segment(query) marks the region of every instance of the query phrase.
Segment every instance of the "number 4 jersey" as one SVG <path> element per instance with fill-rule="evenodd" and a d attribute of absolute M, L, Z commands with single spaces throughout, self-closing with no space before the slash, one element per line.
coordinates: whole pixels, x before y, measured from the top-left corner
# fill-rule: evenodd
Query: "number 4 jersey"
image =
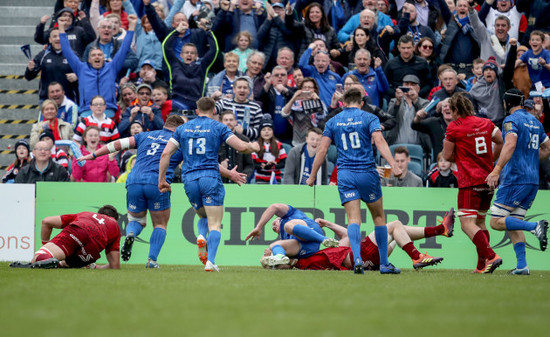
<path fill-rule="evenodd" d="M 512 184 L 517 185 L 532 184 L 539 185 L 539 145 L 549 140 L 545 133 L 542 124 L 533 116 L 524 110 L 520 109 L 504 119 L 503 125 L 503 137 L 509 134 L 515 134 L 517 137 L 517 145 L 511 158 L 504 168 L 501 175 L 501 185 L 503 186 Z"/>
<path fill-rule="evenodd" d="M 499 130 L 489 119 L 472 116 L 466 116 L 458 119 L 450 123 L 447 128 L 445 140 L 455 144 L 454 154 L 458 170 L 457 180 L 460 188 L 486 184 L 485 180 L 488 175 L 494 168 L 492 148 L 492 137 Z"/>
<path fill-rule="evenodd" d="M 338 169 L 347 169 L 358 172 L 365 172 L 375 167 L 375 164 L 372 147 L 372 133 L 376 131 L 381 131 L 379 119 L 374 115 L 356 108 L 346 108 L 329 120 L 326 124 L 323 136 L 329 137 L 336 146 L 338 150 L 338 157 L 337 161 Z"/>

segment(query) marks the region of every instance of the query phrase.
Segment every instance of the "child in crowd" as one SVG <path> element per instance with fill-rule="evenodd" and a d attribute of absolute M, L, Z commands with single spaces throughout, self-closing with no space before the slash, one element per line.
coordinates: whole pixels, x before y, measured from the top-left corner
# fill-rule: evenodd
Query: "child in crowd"
<path fill-rule="evenodd" d="M 258 141 L 261 149 L 259 153 L 253 153 L 252 158 L 255 164 L 256 173 L 255 174 L 256 184 L 269 184 L 274 171 L 277 185 L 281 183 L 281 170 L 285 165 L 287 155 L 283 147 L 281 142 L 274 137 L 272 120 L 270 116 L 267 115 L 263 117 L 260 127 L 260 134 Z"/>
<path fill-rule="evenodd" d="M 455 172 L 451 168 L 451 162 L 447 161 L 443 156 L 441 151 L 437 156 L 437 166 L 435 167 L 429 172 L 427 180 L 427 187 L 443 187 L 458 188 L 458 183 L 457 178 Z"/>
<path fill-rule="evenodd" d="M 473 76 L 466 80 L 465 86 L 465 90 L 469 92 L 472 87 L 477 81 L 477 80 L 483 73 L 483 66 L 485 62 L 482 58 L 477 58 L 473 61 L 473 65 L 472 70 L 474 76 Z"/>
<path fill-rule="evenodd" d="M 77 165 L 77 160 L 73 160 L 72 167 L 71 181 L 81 182 L 111 182 L 113 178 L 117 177 L 119 173 L 119 168 L 115 158 L 116 152 L 107 156 L 101 156 L 92 161 L 88 160 L 83 167 Z M 84 132 L 82 136 L 83 144 L 80 148 L 83 155 L 93 153 L 98 149 L 102 147 L 100 143 L 100 131 L 98 127 L 94 126 L 89 126 Z"/>
<path fill-rule="evenodd" d="M 2 178 L 2 183 L 13 183 L 20 169 L 21 169 L 29 163 L 31 159 L 30 154 L 30 146 L 27 140 L 21 139 L 16 142 L 14 147 L 15 149 L 15 154 L 16 158 L 14 162 L 10 164 Z"/>
<path fill-rule="evenodd" d="M 246 65 L 248 58 L 253 52 L 254 50 L 249 47 L 252 45 L 253 39 L 252 35 L 247 31 L 240 31 L 235 37 L 233 41 L 237 48 L 232 51 L 239 56 L 239 63 L 238 70 L 243 73 L 247 71 L 247 65 Z"/>
<path fill-rule="evenodd" d="M 532 86 L 531 89 L 536 89 L 536 83 L 541 82 L 544 88 L 550 88 L 550 51 L 543 48 L 543 43 L 545 36 L 543 32 L 536 30 L 531 33 L 530 36 L 529 45 L 532 47 L 520 57 L 516 62 L 516 67 L 524 63 L 527 64 L 528 72 L 532 82 Z"/>
<path fill-rule="evenodd" d="M 54 140 L 54 133 L 48 129 L 41 133 L 39 137 L 39 141 L 43 141 L 47 143 L 50 148 L 51 153 L 51 157 L 54 162 L 62 166 L 67 169 L 68 168 L 69 160 L 67 153 L 61 149 L 56 147 Z"/>
<path fill-rule="evenodd" d="M 168 89 L 162 86 L 158 86 L 153 89 L 152 94 L 152 100 L 157 107 L 161 110 L 163 120 L 165 123 L 168 116 L 172 110 L 172 100 L 168 100 Z"/>
<path fill-rule="evenodd" d="M 106 104 L 104 98 L 101 96 L 95 96 L 91 102 L 91 106 L 92 114 L 82 119 L 75 130 L 72 140 L 79 144 L 82 142 L 82 136 L 86 129 L 91 126 L 95 126 L 99 128 L 100 132 L 100 141 L 103 143 L 107 143 L 120 138 L 119 132 L 115 122 L 105 114 Z"/>

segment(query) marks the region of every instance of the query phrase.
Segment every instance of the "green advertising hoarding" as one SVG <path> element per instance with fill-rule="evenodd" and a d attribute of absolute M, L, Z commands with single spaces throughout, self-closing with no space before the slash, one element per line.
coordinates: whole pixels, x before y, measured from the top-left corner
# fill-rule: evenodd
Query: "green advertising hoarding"
<path fill-rule="evenodd" d="M 314 188 L 291 185 L 225 185 L 226 192 L 221 244 L 215 261 L 219 266 L 230 265 L 257 266 L 264 250 L 277 236 L 268 223 L 261 238 L 248 243 L 243 240 L 253 228 L 266 208 L 273 203 L 287 203 L 302 210 L 311 217 L 322 217 L 339 224 L 345 224 L 345 210 L 340 204 L 337 186 L 319 186 Z M 96 210 L 104 204 L 113 204 L 121 215 L 119 221 L 123 236 L 127 221 L 125 184 L 87 183 L 38 183 L 36 194 L 36 243 L 40 244 L 40 233 L 41 219 L 47 216 Z M 425 227 L 437 225 L 449 208 L 456 207 L 458 189 L 398 188 L 383 188 L 384 206 L 388 221 L 399 220 L 405 225 Z M 196 224 L 198 219 L 188 201 L 181 184 L 173 184 L 171 200 L 172 205 L 166 240 L 158 259 L 160 264 L 201 265 L 197 257 L 196 238 Z M 465 269 L 474 269 L 477 261 L 475 247 L 460 229 L 460 223 L 457 217 L 455 235 L 451 238 L 436 236 L 414 242 L 419 251 L 445 258 L 440 268 Z M 503 269 L 515 268 L 515 256 L 511 242 L 505 232 L 498 232 L 490 229 L 491 245 L 504 260 Z M 531 269 L 550 270 L 550 262 L 546 252 L 540 252 L 538 242 L 533 235 L 527 233 L 527 260 Z M 147 226 L 135 242 L 130 263 L 145 264 L 149 249 L 149 238 L 152 231 L 152 223 L 148 216 Z M 526 216 L 533 221 L 549 217 L 550 191 L 539 191 L 532 208 Z M 391 262 L 402 268 L 412 268 L 411 259 L 399 248 L 390 257 Z M 362 209 L 363 223 L 361 227 L 363 236 L 374 230 L 372 220 L 363 204 Z"/>

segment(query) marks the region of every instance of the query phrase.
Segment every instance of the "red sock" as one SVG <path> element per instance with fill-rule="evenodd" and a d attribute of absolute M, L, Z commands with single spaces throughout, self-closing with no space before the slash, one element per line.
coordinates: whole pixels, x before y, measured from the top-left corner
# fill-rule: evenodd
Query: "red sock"
<path fill-rule="evenodd" d="M 476 247 L 477 252 L 479 258 L 483 258 L 483 260 L 487 259 L 491 259 L 494 258 L 495 254 L 493 250 L 490 247 L 488 243 L 487 238 L 483 232 L 483 231 L 479 230 L 475 235 L 472 241 Z M 479 266 L 479 261 L 478 263 L 478 268 Z"/>
<path fill-rule="evenodd" d="M 482 230 L 482 231 L 485 235 L 487 239 L 489 245 L 490 247 L 490 235 L 488 230 Z"/>
<path fill-rule="evenodd" d="M 416 260 L 420 258 L 420 254 L 419 252 L 413 244 L 412 241 L 402 247 L 402 249 L 412 258 L 410 259 Z"/>
<path fill-rule="evenodd" d="M 445 229 L 443 225 L 441 224 L 442 225 L 426 227 L 425 226 L 424 231 L 425 237 L 431 237 L 443 234 Z"/>

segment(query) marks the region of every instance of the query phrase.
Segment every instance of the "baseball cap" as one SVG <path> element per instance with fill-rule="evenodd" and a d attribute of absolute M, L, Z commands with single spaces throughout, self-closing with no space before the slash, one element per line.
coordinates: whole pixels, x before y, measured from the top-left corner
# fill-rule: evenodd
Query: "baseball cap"
<path fill-rule="evenodd" d="M 144 60 L 141 64 L 140 67 L 141 69 L 144 65 L 148 65 L 155 69 L 156 67 L 155 68 L 155 63 L 151 60 L 149 59 Z"/>
<path fill-rule="evenodd" d="M 277 7 L 284 8 L 284 4 L 280 2 L 275 2 L 277 3 L 274 3 L 270 6 L 274 7 L 272 8 Z"/>
<path fill-rule="evenodd" d="M 524 104 L 524 108 L 534 109 L 535 103 L 533 100 L 529 99 L 525 100 Z"/>

